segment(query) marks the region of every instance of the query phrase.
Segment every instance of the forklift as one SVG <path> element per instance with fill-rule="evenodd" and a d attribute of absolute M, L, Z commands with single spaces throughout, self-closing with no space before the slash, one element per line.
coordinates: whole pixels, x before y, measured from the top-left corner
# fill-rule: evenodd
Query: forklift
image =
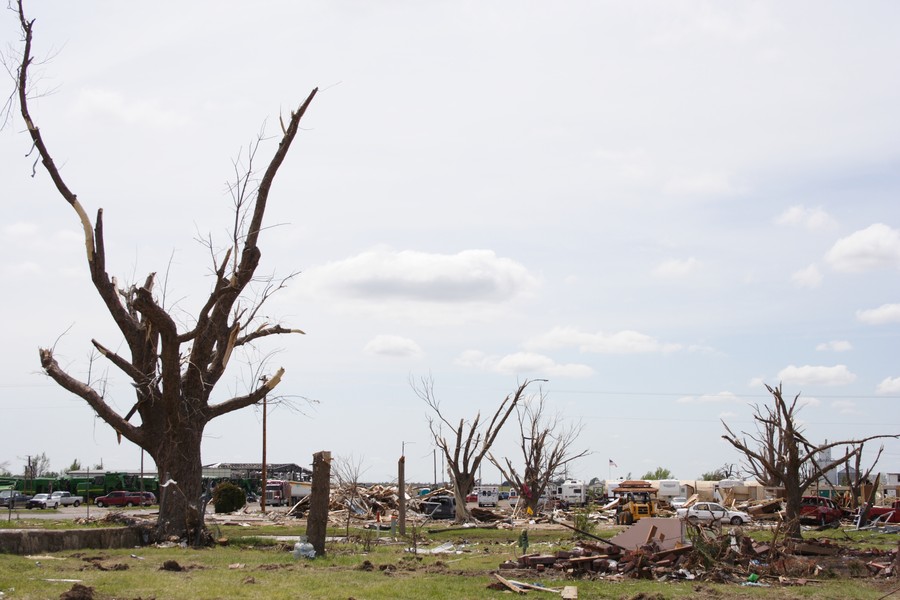
<path fill-rule="evenodd" d="M 657 503 L 656 499 L 657 489 L 652 487 L 650 483 L 640 480 L 622 481 L 614 491 L 614 495 L 618 497 L 618 503 L 616 507 L 616 523 L 622 525 L 630 525 L 642 518 L 657 516 Z"/>

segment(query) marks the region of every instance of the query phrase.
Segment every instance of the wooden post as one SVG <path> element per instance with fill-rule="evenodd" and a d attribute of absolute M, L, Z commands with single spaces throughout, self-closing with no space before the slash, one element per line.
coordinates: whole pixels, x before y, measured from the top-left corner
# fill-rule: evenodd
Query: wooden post
<path fill-rule="evenodd" d="M 313 470 L 307 526 L 307 538 L 315 550 L 317 557 L 325 555 L 325 544 L 328 519 L 328 512 L 330 500 L 330 471 L 331 455 L 330 451 L 321 451 L 313 455 Z"/>
<path fill-rule="evenodd" d="M 406 532 L 405 528 L 406 522 L 406 509 L 405 486 L 405 456 L 401 456 L 398 462 L 398 492 L 399 532 L 401 536 L 405 536 Z"/>

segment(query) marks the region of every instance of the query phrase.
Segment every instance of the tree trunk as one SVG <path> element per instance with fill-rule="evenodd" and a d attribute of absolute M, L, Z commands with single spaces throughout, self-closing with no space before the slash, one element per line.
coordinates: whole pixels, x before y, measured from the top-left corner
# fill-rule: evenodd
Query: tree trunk
<path fill-rule="evenodd" d="M 156 532 L 159 540 L 165 540 L 171 537 L 180 538 L 186 535 L 190 543 L 197 545 L 204 543 L 204 523 L 203 504 L 200 500 L 202 489 L 202 473 L 201 452 L 202 426 L 190 423 L 184 423 L 179 427 L 172 427 L 154 438 L 161 441 L 149 451 L 156 463 L 161 484 L 159 501 L 160 505 Z"/>
<path fill-rule="evenodd" d="M 313 455 L 313 476 L 309 510 L 307 518 L 307 537 L 309 542 L 315 550 L 317 557 L 325 556 L 325 545 L 328 521 L 328 509 L 330 497 L 331 457 L 331 451 L 321 451 Z"/>
<path fill-rule="evenodd" d="M 455 521 L 460 523 L 469 521 L 471 517 L 467 507 L 466 499 L 466 495 L 474 489 L 475 477 L 475 473 L 464 473 L 458 475 L 456 479 L 456 484 L 454 487 L 454 492 L 456 507 L 456 516 Z"/>
<path fill-rule="evenodd" d="M 785 499 L 785 536 L 794 539 L 802 539 L 800 519 L 800 513 L 803 491 L 797 478 L 788 476 L 784 479 Z"/>

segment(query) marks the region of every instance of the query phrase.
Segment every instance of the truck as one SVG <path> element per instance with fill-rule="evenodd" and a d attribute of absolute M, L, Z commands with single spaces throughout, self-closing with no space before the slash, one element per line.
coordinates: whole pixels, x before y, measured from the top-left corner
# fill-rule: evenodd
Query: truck
<path fill-rule="evenodd" d="M 51 499 L 55 499 L 59 506 L 69 506 L 78 507 L 83 501 L 83 496 L 74 495 L 67 491 L 56 491 L 51 494 Z"/>
<path fill-rule="evenodd" d="M 265 504 L 268 506 L 286 506 L 290 501 L 292 493 L 291 482 L 286 480 L 267 480 L 265 492 Z"/>
<path fill-rule="evenodd" d="M 552 487 L 551 492 L 552 497 L 559 503 L 565 506 L 571 505 L 576 506 L 583 506 L 587 502 L 586 487 L 582 480 L 566 479 L 565 481 Z"/>
<path fill-rule="evenodd" d="M 436 495 L 422 502 L 422 509 L 425 514 L 433 519 L 454 519 L 456 515 L 456 508 L 455 497 L 448 495 Z"/>
<path fill-rule="evenodd" d="M 477 502 L 479 507 L 489 506 L 496 507 L 499 501 L 499 490 L 498 486 L 483 485 L 485 486 L 479 486 L 477 490 Z"/>
<path fill-rule="evenodd" d="M 873 506 L 869 508 L 866 516 L 870 523 L 877 518 L 880 518 L 880 523 L 900 523 L 900 500 L 895 500 L 891 506 Z"/>

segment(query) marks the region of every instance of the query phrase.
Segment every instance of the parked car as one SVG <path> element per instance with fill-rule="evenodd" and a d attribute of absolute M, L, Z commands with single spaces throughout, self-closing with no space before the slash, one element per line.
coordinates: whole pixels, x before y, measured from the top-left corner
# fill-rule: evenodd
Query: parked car
<path fill-rule="evenodd" d="M 81 496 L 74 495 L 67 491 L 56 491 L 51 494 L 51 498 L 55 498 L 58 502 L 60 506 L 71 506 L 78 507 L 83 501 L 83 497 Z"/>
<path fill-rule="evenodd" d="M 157 498 L 153 492 L 139 492 L 142 497 L 142 501 L 141 506 L 149 506 L 157 504 Z"/>
<path fill-rule="evenodd" d="M 801 500 L 799 519 L 802 523 L 822 525 L 826 525 L 838 522 L 845 516 L 844 510 L 840 508 L 835 501 L 829 498 L 814 496 L 804 496 Z"/>
<path fill-rule="evenodd" d="M 510 496 L 510 492 L 506 491 L 500 491 L 498 496 L 500 501 L 501 500 L 509 500 Z"/>
<path fill-rule="evenodd" d="M 0 506 L 10 508 L 8 507 L 14 508 L 17 506 L 24 506 L 31 497 L 31 496 L 12 490 L 4 490 L 0 492 Z"/>
<path fill-rule="evenodd" d="M 140 506 L 143 505 L 144 499 L 139 492 L 117 491 L 113 491 L 104 496 L 97 497 L 94 501 L 97 507 L 113 506 L 126 507 Z"/>
<path fill-rule="evenodd" d="M 687 502 L 687 498 L 683 496 L 679 496 L 671 499 L 670 504 L 672 508 L 677 510 L 683 506 Z"/>
<path fill-rule="evenodd" d="M 476 502 L 478 501 L 478 497 L 477 493 L 474 492 L 469 494 L 466 497 L 466 502 Z"/>
<path fill-rule="evenodd" d="M 49 494 L 44 493 L 40 493 L 27 500 L 25 505 L 27 509 L 38 508 L 42 509 L 51 508 L 59 508 L 59 502 L 58 498 L 53 497 Z"/>
<path fill-rule="evenodd" d="M 751 517 L 745 512 L 726 509 L 725 507 L 720 504 L 712 502 L 699 502 L 688 508 L 680 508 L 676 510 L 676 514 L 679 518 L 686 519 L 695 522 L 699 521 L 722 522 L 727 522 L 733 525 L 741 525 L 751 522 Z"/>

